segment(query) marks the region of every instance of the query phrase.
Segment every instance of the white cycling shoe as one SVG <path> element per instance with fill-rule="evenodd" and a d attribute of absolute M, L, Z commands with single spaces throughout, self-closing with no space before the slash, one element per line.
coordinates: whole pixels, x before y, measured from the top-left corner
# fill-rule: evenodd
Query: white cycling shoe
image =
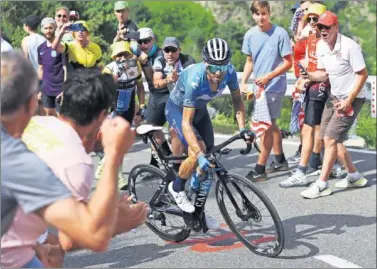
<path fill-rule="evenodd" d="M 194 206 L 189 200 L 185 192 L 186 191 L 175 192 L 173 189 L 173 182 L 172 182 L 168 184 L 168 189 L 170 193 L 175 200 L 178 207 L 183 211 L 188 213 L 192 213 L 195 211 L 195 207 Z"/>

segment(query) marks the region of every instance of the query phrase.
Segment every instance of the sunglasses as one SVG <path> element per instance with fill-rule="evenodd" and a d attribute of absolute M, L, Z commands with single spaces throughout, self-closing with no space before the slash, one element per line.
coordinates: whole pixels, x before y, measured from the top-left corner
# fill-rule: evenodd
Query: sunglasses
<path fill-rule="evenodd" d="M 147 44 L 153 39 L 149 38 L 147 39 L 140 40 L 137 42 L 141 45 L 144 44 Z"/>
<path fill-rule="evenodd" d="M 116 10 L 116 13 L 124 13 L 122 12 L 126 11 L 126 9 L 122 9 L 120 10 Z"/>
<path fill-rule="evenodd" d="M 228 65 L 208 65 L 208 68 L 207 68 L 210 73 L 216 73 L 218 71 L 222 72 L 226 72 L 228 69 Z"/>
<path fill-rule="evenodd" d="M 330 26 L 323 25 L 319 24 L 317 24 L 317 26 L 320 31 L 324 29 L 326 30 L 330 30 L 332 27 L 332 25 Z"/>
<path fill-rule="evenodd" d="M 167 47 L 163 49 L 165 53 L 171 53 L 169 52 L 176 53 L 178 50 L 178 48 L 172 47 Z"/>
<path fill-rule="evenodd" d="M 318 17 L 308 17 L 306 20 L 309 24 L 311 21 L 315 23 L 319 22 L 318 21 Z"/>
<path fill-rule="evenodd" d="M 57 14 L 56 17 L 59 18 L 64 17 L 62 18 L 67 18 L 67 15 L 61 14 Z"/>
<path fill-rule="evenodd" d="M 121 53 L 120 53 L 115 56 L 116 57 L 122 57 L 122 56 L 126 58 L 129 56 L 129 53 L 125 52 Z"/>

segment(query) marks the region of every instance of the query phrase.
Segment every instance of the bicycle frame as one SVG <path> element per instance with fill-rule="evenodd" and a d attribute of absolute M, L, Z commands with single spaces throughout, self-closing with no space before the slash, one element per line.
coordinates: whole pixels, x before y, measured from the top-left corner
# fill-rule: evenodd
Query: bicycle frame
<path fill-rule="evenodd" d="M 187 213 L 175 208 L 168 208 L 161 211 L 160 202 L 161 194 L 167 193 L 167 185 L 175 179 L 176 175 L 169 165 L 172 162 L 186 159 L 186 156 L 165 156 L 161 148 L 154 138 L 153 133 L 148 133 L 146 136 L 151 142 L 156 151 L 157 155 L 167 172 L 165 179 L 160 184 L 157 190 L 150 201 L 150 205 L 154 210 L 168 213 L 173 215 L 182 216 L 188 226 L 196 231 L 203 230 L 205 233 L 208 229 L 205 224 L 204 209 L 209 192 L 203 190 L 201 185 L 198 193 L 196 195 L 194 203 L 195 209 L 194 213 Z M 252 213 L 245 215 L 242 213 L 228 186 L 229 181 L 227 179 L 227 171 L 224 167 L 218 160 L 216 156 L 222 154 L 221 150 L 228 145 L 236 140 L 241 139 L 241 135 L 236 135 L 221 144 L 216 146 L 209 151 L 206 155 L 215 166 L 210 173 L 216 174 L 227 194 L 236 211 L 238 217 L 244 221 L 248 219 Z M 241 196 L 244 203 L 248 206 L 252 207 L 252 204 L 237 184 L 231 183 Z M 242 154 L 247 154 L 251 149 L 251 144 L 248 144 L 246 150 L 241 151 Z M 148 142 L 145 139 L 144 142 Z"/>

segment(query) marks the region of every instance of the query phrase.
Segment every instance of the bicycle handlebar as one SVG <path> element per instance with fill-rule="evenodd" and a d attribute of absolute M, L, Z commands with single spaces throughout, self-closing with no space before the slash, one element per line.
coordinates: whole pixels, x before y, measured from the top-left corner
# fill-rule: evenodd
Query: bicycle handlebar
<path fill-rule="evenodd" d="M 212 148 L 206 155 L 206 157 L 208 157 L 213 154 L 220 151 L 220 150 L 233 142 L 237 140 L 242 139 L 246 142 L 250 142 L 251 143 L 247 143 L 247 147 L 246 148 L 241 150 L 240 153 L 244 155 L 248 154 L 251 150 L 253 144 L 255 148 L 260 154 L 260 150 L 258 145 L 255 140 L 256 140 L 256 136 L 255 135 L 252 131 L 248 130 L 244 131 L 239 134 L 235 135 L 222 143 Z M 247 139 L 248 141 L 245 140 Z"/>

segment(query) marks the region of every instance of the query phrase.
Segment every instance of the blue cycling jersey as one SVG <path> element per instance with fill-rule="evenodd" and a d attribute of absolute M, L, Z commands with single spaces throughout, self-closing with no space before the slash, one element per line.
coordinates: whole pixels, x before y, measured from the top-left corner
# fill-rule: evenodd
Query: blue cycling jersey
<path fill-rule="evenodd" d="M 224 76 L 216 92 L 211 91 L 210 85 L 207 76 L 205 64 L 202 62 L 191 66 L 182 71 L 176 84 L 170 95 L 169 99 L 178 106 L 183 107 L 190 107 L 198 109 L 206 108 L 207 103 L 217 96 L 221 95 L 227 85 L 231 92 L 239 89 L 237 74 L 233 65 L 229 63 L 229 67 Z"/>

